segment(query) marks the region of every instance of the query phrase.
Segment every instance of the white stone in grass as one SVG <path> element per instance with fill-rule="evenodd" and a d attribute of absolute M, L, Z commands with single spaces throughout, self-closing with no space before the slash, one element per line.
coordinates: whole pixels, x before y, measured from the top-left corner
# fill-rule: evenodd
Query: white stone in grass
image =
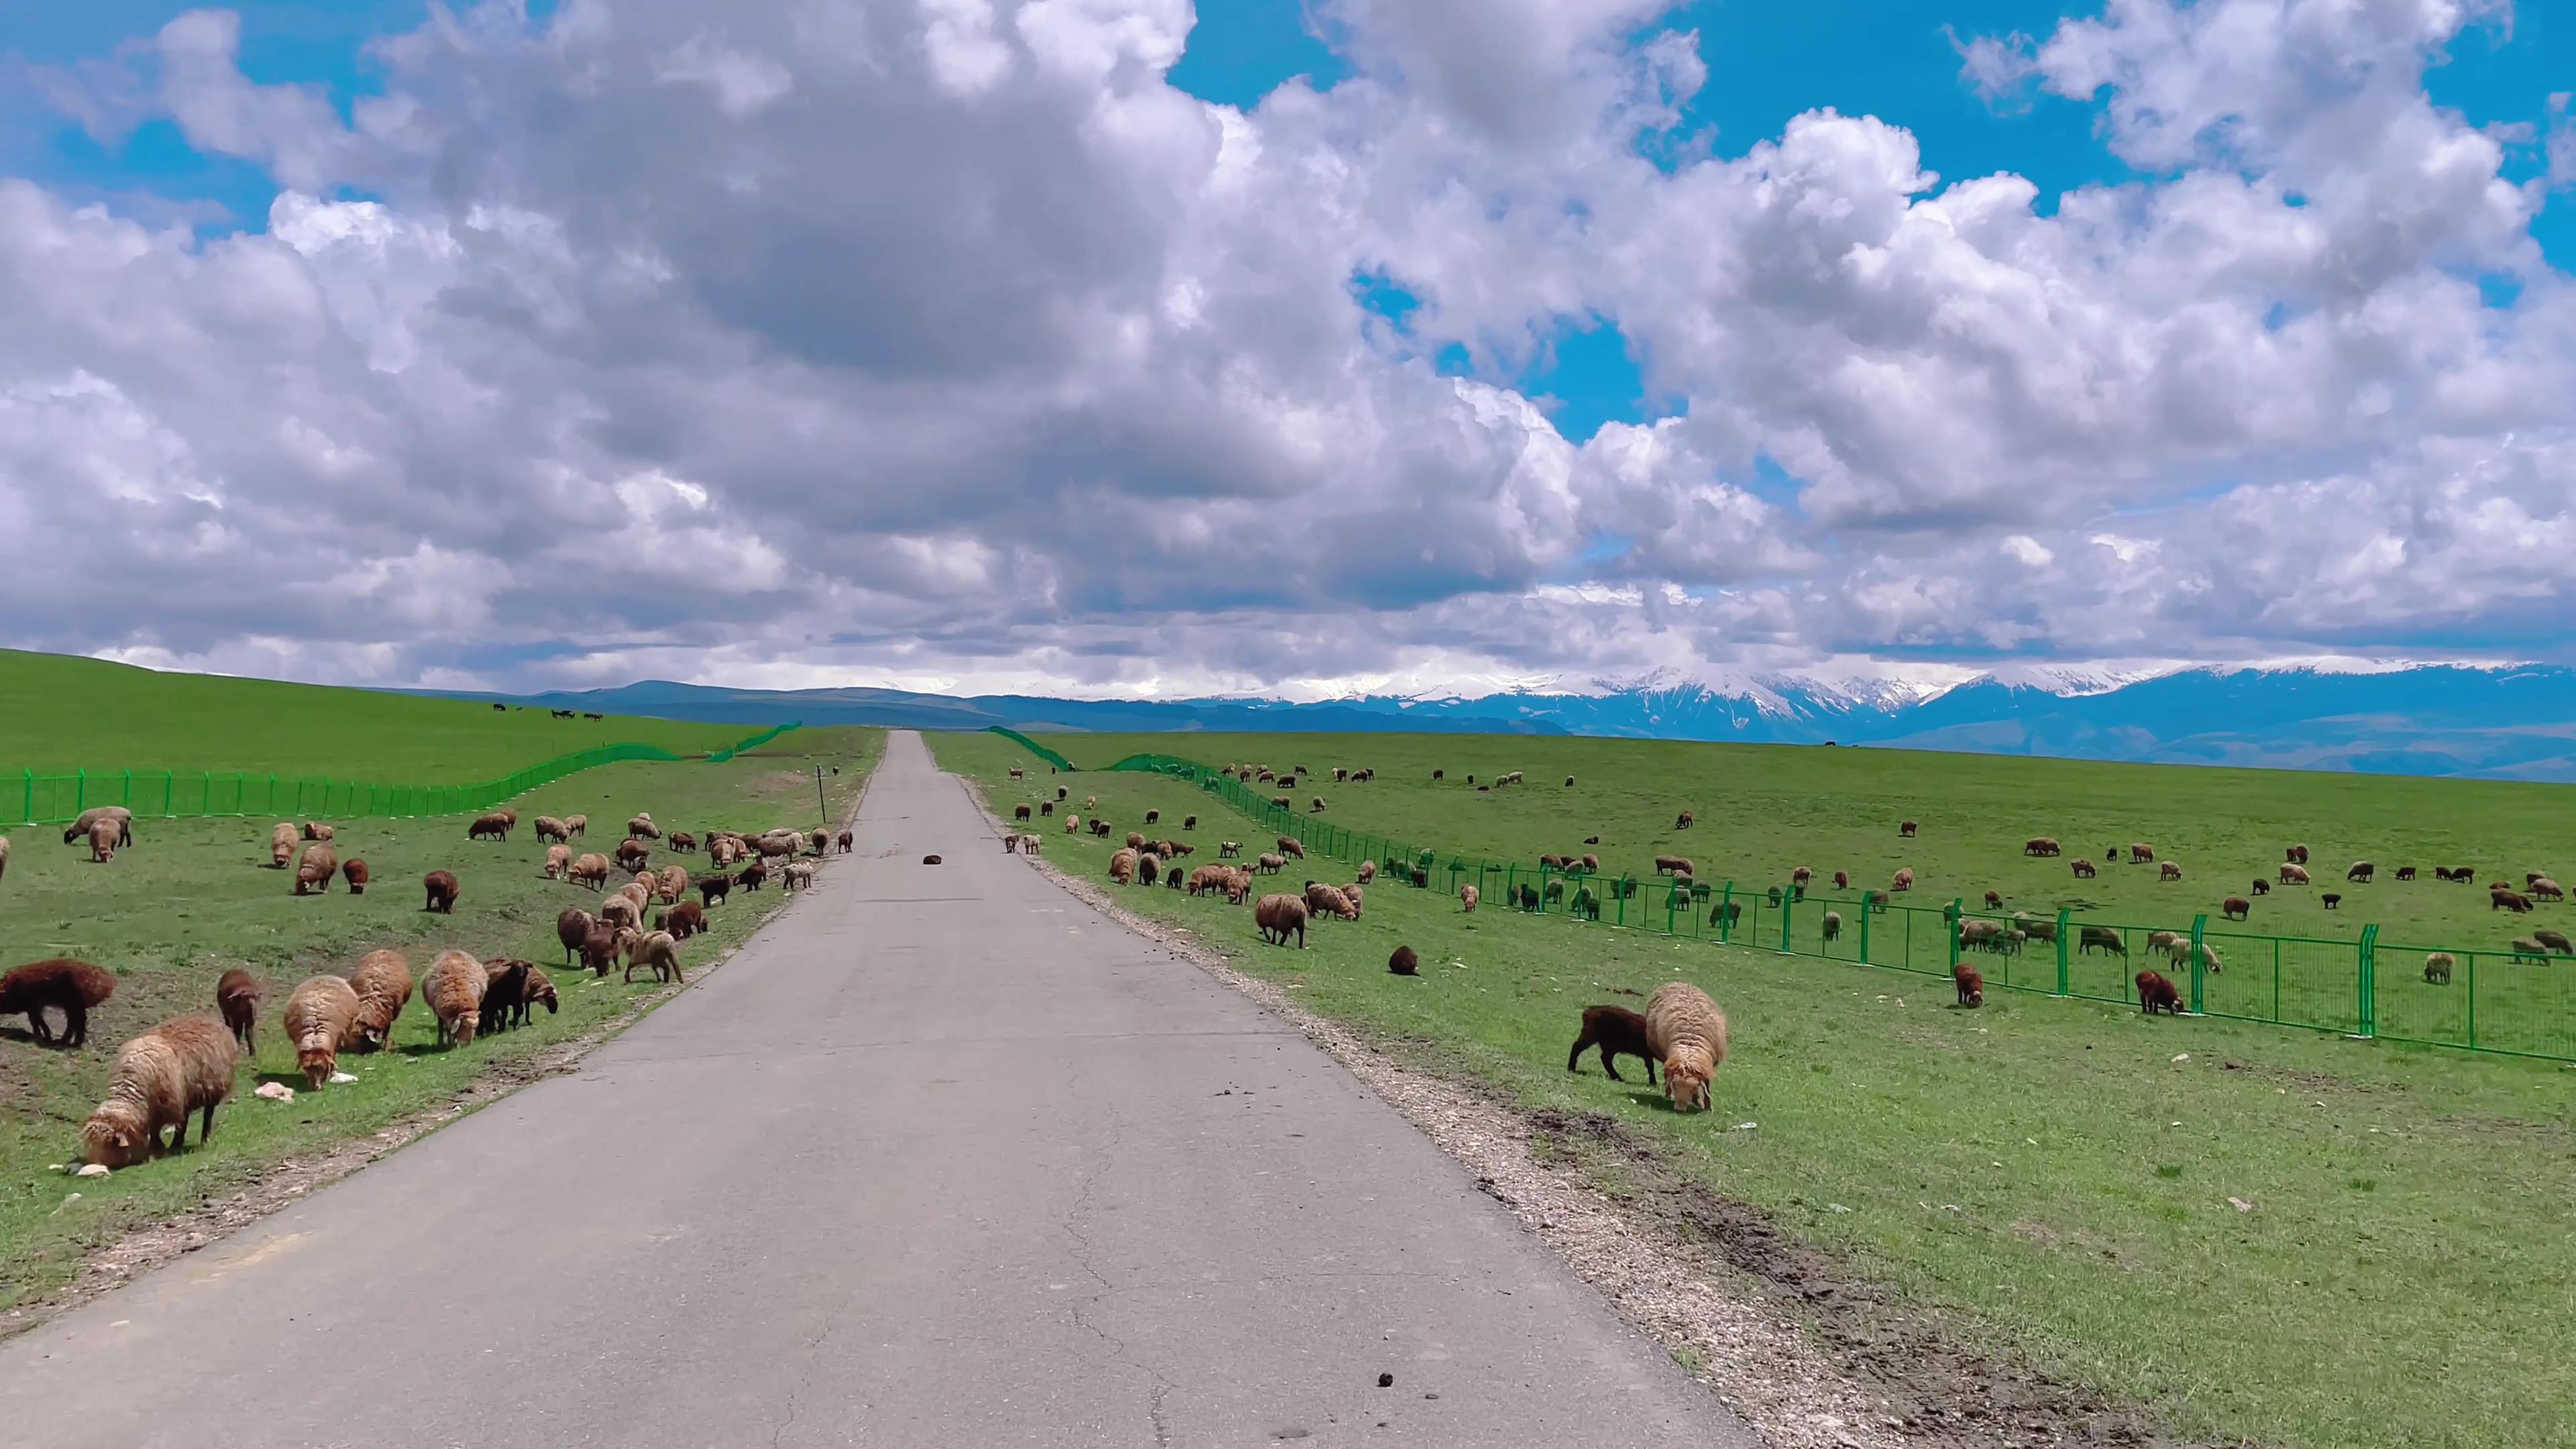
<path fill-rule="evenodd" d="M 2253 1209 L 2253 1204 L 2243 1199 L 2230 1196 L 2227 1200 L 2231 1206 L 2241 1213 L 2250 1213 Z"/>
<path fill-rule="evenodd" d="M 71 1175 L 82 1178 L 101 1178 L 109 1176 L 111 1169 L 102 1164 L 92 1163 L 80 1167 Z"/>
<path fill-rule="evenodd" d="M 284 1103 L 291 1103 L 296 1095 L 294 1089 L 276 1081 L 261 1084 L 254 1092 L 254 1097 Z"/>
<path fill-rule="evenodd" d="M 2188 1053 L 2180 1053 L 2170 1058 L 2172 1062 L 2179 1063 L 2189 1061 L 2190 1057 Z"/>
<path fill-rule="evenodd" d="M 330 1084 L 343 1084 L 354 1083 L 359 1079 L 355 1076 L 347 1073 L 334 1072 L 329 1079 Z"/>

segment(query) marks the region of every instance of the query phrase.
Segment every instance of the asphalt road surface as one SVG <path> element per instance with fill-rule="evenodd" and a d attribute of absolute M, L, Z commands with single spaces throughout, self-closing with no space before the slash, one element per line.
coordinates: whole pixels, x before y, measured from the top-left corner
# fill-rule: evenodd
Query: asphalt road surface
<path fill-rule="evenodd" d="M 938 772 L 917 735 L 896 733 L 861 809 L 857 850 L 719 971 L 565 1075 L 532 1086 L 203 1251 L 0 1346 L 0 1445 L 251 1446 L 1210 1445 L 1749 1445 L 1741 1424 L 1480 1193 L 1457 1165 L 1293 1030 L 1168 952 L 1117 927 L 1000 850 L 960 783 Z"/>

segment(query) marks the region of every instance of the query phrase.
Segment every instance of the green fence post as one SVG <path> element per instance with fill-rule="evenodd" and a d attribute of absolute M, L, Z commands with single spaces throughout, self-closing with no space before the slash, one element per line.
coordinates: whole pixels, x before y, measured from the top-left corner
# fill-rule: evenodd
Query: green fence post
<path fill-rule="evenodd" d="M 2476 1046 L 2476 1029 L 2475 1012 L 2477 995 L 2476 990 L 2476 967 L 2477 953 L 2470 951 L 2467 955 L 2467 1026 L 2468 1046 L 2474 1050 Z"/>
<path fill-rule="evenodd" d="M 172 814 L 171 808 L 173 799 L 174 772 L 169 770 L 165 769 L 165 783 L 164 818 L 171 818 Z"/>
<path fill-rule="evenodd" d="M 134 804 L 133 793 L 133 772 L 130 768 L 122 771 L 122 795 L 119 802 L 130 810 Z"/>
<path fill-rule="evenodd" d="M 2196 1015 L 2202 1014 L 2204 1005 L 2203 994 L 2206 961 L 2203 948 L 2207 922 L 2206 913 L 2195 915 L 2191 936 L 2192 953 L 2190 986 L 2191 990 L 2190 1010 Z"/>
<path fill-rule="evenodd" d="M 76 768 L 74 777 L 76 786 L 75 799 L 75 811 L 86 813 L 86 778 L 85 769 Z"/>
<path fill-rule="evenodd" d="M 2061 907 L 2057 917 L 2055 947 L 2057 975 L 2057 995 L 2063 997 L 2070 995 L 2069 954 L 2069 937 L 2071 930 L 2071 908 Z"/>
<path fill-rule="evenodd" d="M 1723 894 L 1717 910 L 1717 919 L 1720 925 L 1720 942 L 1730 942 L 1734 916 L 1732 905 L 1732 883 L 1731 878 L 1722 885 Z"/>
<path fill-rule="evenodd" d="M 1871 914 L 1864 894 L 1859 914 L 1859 935 L 1858 942 L 1860 963 L 1865 965 L 1870 963 Z"/>
<path fill-rule="evenodd" d="M 1947 961 L 1954 978 L 1960 962 L 1960 924 L 1964 918 L 1964 898 L 1955 898 L 1944 911 Z"/>
<path fill-rule="evenodd" d="M 1780 936 L 1779 949 L 1783 954 L 1792 952 L 1792 920 L 1795 901 L 1794 888 L 1784 888 L 1780 913 Z"/>
<path fill-rule="evenodd" d="M 33 823 L 34 815 L 32 802 L 34 777 L 31 769 L 22 769 L 24 788 L 24 819 L 29 823 Z"/>
<path fill-rule="evenodd" d="M 2372 924 L 2364 926 L 2358 945 L 2358 980 L 2359 1034 L 2366 1037 L 2376 1037 L 2375 1006 L 2375 949 L 2378 927 Z"/>

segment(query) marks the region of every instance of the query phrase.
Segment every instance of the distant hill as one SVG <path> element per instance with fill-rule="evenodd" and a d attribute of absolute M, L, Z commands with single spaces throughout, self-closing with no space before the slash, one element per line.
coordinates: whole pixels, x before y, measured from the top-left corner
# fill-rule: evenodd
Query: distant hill
<path fill-rule="evenodd" d="M 1750 678 L 1718 686 L 1654 684 L 1589 692 L 1506 692 L 1471 698 L 1364 696 L 1312 703 L 1235 699 L 1166 701 L 1074 700 L 1014 695 L 950 697 L 871 687 L 775 692 L 648 681 L 606 690 L 505 698 L 553 707 L 733 723 L 865 724 L 930 729 L 974 729 L 1002 725 L 1033 732 L 1498 732 L 1880 746 L 2082 758 L 2576 782 L 2576 670 L 2552 666 L 2497 668 L 2430 665 L 2369 673 L 2292 669 L 2192 669 L 2122 682 L 2067 676 L 2045 685 L 1983 677 L 1937 692 L 1886 685 L 1830 685 L 1788 677 Z"/>

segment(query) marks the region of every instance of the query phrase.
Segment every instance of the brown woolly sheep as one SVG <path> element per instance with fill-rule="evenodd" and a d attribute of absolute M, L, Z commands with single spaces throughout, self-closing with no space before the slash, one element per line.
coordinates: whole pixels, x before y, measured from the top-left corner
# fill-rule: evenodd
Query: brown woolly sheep
<path fill-rule="evenodd" d="M 2438 952 L 2428 954 L 2424 971 L 2424 980 L 2429 984 L 2449 985 L 2451 981 L 2456 959 L 2449 953 Z"/>
<path fill-rule="evenodd" d="M 352 1046 L 360 1002 L 348 982 L 339 976 L 323 975 L 308 978 L 292 992 L 283 1014 L 283 1028 L 296 1049 L 298 1066 L 305 1074 L 310 1088 L 317 1090 L 326 1085 L 337 1070 L 337 1053 Z"/>
<path fill-rule="evenodd" d="M 1292 837 L 1280 836 L 1277 841 L 1279 852 L 1284 856 L 1301 860 L 1305 858 L 1305 852 L 1301 842 Z"/>
<path fill-rule="evenodd" d="M 2367 861 L 2357 861 L 2350 866 L 2347 873 L 2347 883 L 2372 883 L 2375 872 L 2374 863 Z"/>
<path fill-rule="evenodd" d="M 110 844 L 121 847 L 131 845 L 131 811 L 125 806 L 103 806 L 86 809 L 64 832 L 63 843 L 69 845 L 94 841 L 94 826 L 103 821 L 114 822 L 116 829 Z"/>
<path fill-rule="evenodd" d="M 364 859 L 352 858 L 342 864 L 341 870 L 349 895 L 362 895 L 370 879 L 370 869 Z"/>
<path fill-rule="evenodd" d="M 654 921 L 654 929 L 668 932 L 677 940 L 703 933 L 705 929 L 704 909 L 699 903 L 683 900 L 656 914 Z"/>
<path fill-rule="evenodd" d="M 2548 957 L 2547 949 L 2534 938 L 2522 937 L 2511 940 L 2512 960 L 2517 964 L 2546 964 Z"/>
<path fill-rule="evenodd" d="M 568 907 L 559 914 L 557 922 L 558 939 L 563 950 L 565 964 L 570 965 L 575 961 L 582 944 L 596 922 L 590 913 L 577 907 Z"/>
<path fill-rule="evenodd" d="M 1724 1062 L 1727 1051 L 1727 1029 L 1725 1017 L 1705 991 L 1686 982 L 1672 982 L 1658 988 L 1649 999 L 1646 1015 L 1649 1053 L 1662 1061 L 1667 1098 L 1676 1110 L 1706 1109 L 1712 1105 L 1710 1087 L 1715 1070 Z"/>
<path fill-rule="evenodd" d="M 1999 910 L 2004 902 L 1999 891 L 1989 890 L 1984 893 L 1984 900 L 1986 908 L 1990 910 Z"/>
<path fill-rule="evenodd" d="M 1900 837 L 1905 838 L 1912 838 L 1916 836 L 1918 829 L 1918 822 L 1911 820 L 1905 820 L 1900 823 Z"/>
<path fill-rule="evenodd" d="M 478 840 L 488 837 L 506 842 L 511 825 L 509 818 L 501 812 L 492 812 L 476 817 L 469 826 L 469 840 Z"/>
<path fill-rule="evenodd" d="M 1223 891 L 1230 882 L 1233 874 L 1232 868 L 1219 864 L 1210 864 L 1199 867 L 1190 873 L 1185 883 L 1185 893 L 1194 897 L 1204 892 Z"/>
<path fill-rule="evenodd" d="M 1890 888 L 1892 892 L 1903 892 L 1911 890 L 1915 882 L 1915 877 L 1911 868 L 1901 868 L 1893 874 Z"/>
<path fill-rule="evenodd" d="M 2269 881 L 2261 877 L 2255 877 L 2250 882 L 2249 894 L 2257 896 L 2265 895 L 2270 892 L 2271 886 Z"/>
<path fill-rule="evenodd" d="M 849 830 L 842 830 L 836 838 L 837 853 L 844 854 L 852 853 L 854 849 L 854 832 Z"/>
<path fill-rule="evenodd" d="M 629 945 L 624 980 L 631 983 L 638 967 L 648 967 L 653 970 L 657 982 L 685 981 L 674 938 L 669 932 L 656 931 L 637 938 Z"/>
<path fill-rule="evenodd" d="M 1326 809 L 1325 801 L 1320 797 L 1312 797 L 1309 809 L 1311 813 L 1321 813 Z"/>
<path fill-rule="evenodd" d="M 631 872 L 642 868 L 649 859 L 650 850 L 639 841 L 631 839 L 620 843 L 615 849 L 613 859 L 620 868 Z"/>
<path fill-rule="evenodd" d="M 306 847 L 295 874 L 293 894 L 300 896 L 312 891 L 326 891 L 329 881 L 336 875 L 339 863 L 335 848 L 329 844 L 317 842 Z"/>
<path fill-rule="evenodd" d="M 2050 837 L 2033 837 L 2025 842 L 2024 852 L 2026 856 L 2055 856 L 2061 854 L 2062 846 L 2058 839 Z"/>
<path fill-rule="evenodd" d="M 612 968 L 625 943 L 634 933 L 602 921 L 594 924 L 585 937 L 578 954 L 579 965 L 593 971 L 595 977 L 604 977 L 607 970 Z"/>
<path fill-rule="evenodd" d="M 1124 843 L 1127 849 L 1142 851 L 1146 844 L 1145 837 L 1139 832 L 1131 831 L 1126 834 Z"/>
<path fill-rule="evenodd" d="M 2550 948 L 2553 953 L 2564 955 L 2576 955 L 2576 944 L 2571 944 L 2570 938 L 2557 930 L 2544 928 L 2532 931 L 2532 937 Z"/>
<path fill-rule="evenodd" d="M 1068 813 L 1064 818 L 1063 833 L 1070 835 L 1079 833 L 1082 828 L 1082 821 L 1079 815 Z"/>
<path fill-rule="evenodd" d="M 575 814 L 564 818 L 563 823 L 566 831 L 571 837 L 586 837 L 587 815 Z"/>
<path fill-rule="evenodd" d="M 1645 1016 L 1615 1005 L 1587 1006 L 1582 1013 L 1580 1034 L 1568 1054 L 1567 1071 L 1579 1072 L 1579 1059 L 1585 1050 L 1597 1047 L 1604 1073 L 1611 1081 L 1625 1081 L 1614 1068 L 1616 1055 L 1634 1056 L 1644 1061 L 1649 1086 L 1656 1084 L 1657 1059 L 1649 1044 L 1649 1025 Z"/>
<path fill-rule="evenodd" d="M 244 968 L 233 968 L 226 971 L 215 986 L 215 1000 L 219 1015 L 247 1055 L 256 1055 L 255 1024 L 257 1010 L 264 991 L 258 980 Z"/>
<path fill-rule="evenodd" d="M 831 846 L 830 833 L 822 829 L 816 829 L 810 834 L 811 854 L 818 856 L 826 854 Z"/>
<path fill-rule="evenodd" d="M 1378 872 L 1378 866 L 1376 860 L 1365 860 L 1360 863 L 1357 873 L 1357 879 L 1363 885 L 1373 882 Z"/>
<path fill-rule="evenodd" d="M 1972 967 L 1963 962 L 1954 966 L 1953 973 L 1956 992 L 1956 1004 L 1961 1007 L 1972 1008 L 1981 1007 L 1983 998 L 1983 983 L 1981 974 Z"/>
<path fill-rule="evenodd" d="M 2160 865 L 2159 880 L 2166 882 L 2173 882 L 2182 880 L 2182 871 L 2178 863 L 2167 861 Z"/>
<path fill-rule="evenodd" d="M 2338 908 L 2343 897 L 2336 893 L 2325 893 L 2320 896 L 2320 902 L 2325 910 L 2334 910 Z"/>
<path fill-rule="evenodd" d="M 2518 913 L 2529 913 L 2534 907 L 2530 897 L 2522 893 L 2495 886 L 2490 893 L 2490 910 L 2503 909 Z"/>
<path fill-rule="evenodd" d="M 552 1016 L 559 1011 L 559 998 L 557 990 L 542 970 L 534 965 L 528 965 L 524 993 L 510 1023 L 513 1027 L 526 1024 L 534 1005 L 542 1003 Z"/>
<path fill-rule="evenodd" d="M 558 844 L 547 847 L 542 872 L 543 878 L 550 880 L 566 878 L 571 865 L 571 852 L 567 845 Z"/>
<path fill-rule="evenodd" d="M 1121 849 L 1113 854 L 1107 870 L 1113 883 L 1124 886 L 1133 883 L 1139 859 L 1138 851 L 1131 847 Z"/>
<path fill-rule="evenodd" d="M 1340 919 L 1357 919 L 1358 912 L 1340 890 L 1330 885 L 1317 882 L 1308 882 L 1304 889 L 1304 903 L 1311 919 L 1330 915 Z"/>
<path fill-rule="evenodd" d="M 494 1035 L 527 1017 L 529 974 L 535 969 L 532 963 L 514 959 L 497 959 L 483 963 L 485 982 L 478 1012 L 477 1035 Z"/>
<path fill-rule="evenodd" d="M 1256 870 L 1262 874 L 1276 873 L 1284 869 L 1285 858 L 1278 854 L 1264 852 L 1256 858 Z"/>
<path fill-rule="evenodd" d="M 606 857 L 598 853 L 584 853 L 575 860 L 569 869 L 569 878 L 575 883 L 587 886 L 595 890 L 604 889 L 610 872 L 610 863 Z"/>
<path fill-rule="evenodd" d="M 754 860 L 735 876 L 735 883 L 745 890 L 755 892 L 761 889 L 770 873 L 768 868 L 763 861 Z"/>
<path fill-rule="evenodd" d="M 692 883 L 686 868 L 676 865 L 665 866 L 659 874 L 654 892 L 657 897 L 666 901 L 680 901 L 687 893 Z"/>
<path fill-rule="evenodd" d="M 641 927 L 641 908 L 631 894 L 621 892 L 605 897 L 598 915 L 598 920 L 613 927 Z"/>
<path fill-rule="evenodd" d="M 166 1127 L 173 1131 L 167 1150 L 175 1152 L 185 1145 L 189 1117 L 201 1114 L 200 1142 L 210 1139 L 216 1107 L 231 1096 L 239 1059 L 239 1043 L 222 1023 L 202 1015 L 167 1020 L 124 1044 L 117 1054 L 107 1095 L 81 1128 L 86 1162 L 113 1168 L 135 1164 L 162 1150 L 158 1135 Z"/>
<path fill-rule="evenodd" d="M 1688 810 L 1683 810 L 1677 815 L 1675 829 L 1688 829 L 1692 827 L 1695 821 L 1694 813 Z"/>
<path fill-rule="evenodd" d="M 723 903 L 729 896 L 733 883 L 732 877 L 721 872 L 698 878 L 696 884 L 700 897 L 706 908 L 711 909 Z"/>
<path fill-rule="evenodd" d="M 89 839 L 92 863 L 107 863 L 113 860 L 121 826 L 116 820 L 103 819 L 94 823 L 90 830 Z"/>
<path fill-rule="evenodd" d="M 69 958 L 50 958 L 18 966 L 0 978 L 0 1017 L 24 1013 L 29 1019 L 31 1033 L 40 1045 L 58 1044 L 68 1049 L 85 1045 L 89 1012 L 112 997 L 116 986 L 116 976 L 90 962 Z M 59 1039 L 54 1035 L 44 1014 L 49 1007 L 62 1011 L 67 1026 Z"/>
<path fill-rule="evenodd" d="M 630 819 L 627 825 L 627 835 L 652 839 L 660 839 L 663 834 L 648 813 L 640 813 Z"/>
<path fill-rule="evenodd" d="M 537 816 L 532 824 L 533 831 L 540 840 L 558 843 L 567 843 L 570 837 L 569 829 L 562 820 L 548 816 Z"/>
<path fill-rule="evenodd" d="M 2097 869 L 2089 859 L 2077 858 L 2070 863 L 2071 874 L 2077 878 L 2089 879 L 2097 877 Z"/>
<path fill-rule="evenodd" d="M 2310 854 L 2308 846 L 2302 844 L 2295 844 L 2286 848 L 2284 860 L 2288 863 L 2304 865 L 2309 863 Z"/>
<path fill-rule="evenodd" d="M 1460 887 L 1460 897 L 1462 904 L 1462 914 L 1475 912 L 1481 896 L 1478 887 L 1472 883 Z"/>
<path fill-rule="evenodd" d="M 1220 843 L 1220 858 L 1234 858 L 1239 856 L 1242 849 L 1240 841 L 1227 840 Z"/>
<path fill-rule="evenodd" d="M 1198 817 L 1194 814 L 1189 814 L 1184 817 L 1182 827 L 1184 831 L 1194 831 L 1198 822 Z"/>
<path fill-rule="evenodd" d="M 791 892 L 810 888 L 814 880 L 814 867 L 810 862 L 798 861 L 790 864 L 784 868 L 784 888 Z M 923 865 L 938 865 L 941 859 L 934 854 L 923 858 Z"/>
<path fill-rule="evenodd" d="M 1255 905 L 1255 922 L 1261 937 L 1271 944 L 1285 946 L 1290 934 L 1295 934 L 1299 948 L 1304 948 L 1308 912 L 1305 903 L 1297 897 L 1284 894 L 1263 896 Z"/>
<path fill-rule="evenodd" d="M 2181 1011 L 2180 996 L 2173 982 L 2158 972 L 2148 970 L 2137 973 L 2134 981 L 2141 1007 L 2144 1014 L 2153 1015 L 2160 1009 L 2168 1014 L 2179 1015 Z"/>
<path fill-rule="evenodd" d="M 2564 900 L 2565 890 L 2550 877 L 2543 875 L 2527 883 L 2527 890 L 2535 899 Z"/>
<path fill-rule="evenodd" d="M 459 881 L 450 871 L 430 871 L 424 878 L 426 903 L 424 910 L 451 915 L 459 892 Z"/>
<path fill-rule="evenodd" d="M 1832 877 L 1834 888 L 1840 890 L 1847 890 L 1850 886 L 1850 877 L 1848 871 L 1842 870 L 1836 870 Z"/>
<path fill-rule="evenodd" d="M 329 824 L 311 821 L 306 821 L 301 826 L 303 838 L 308 841 L 332 841 L 335 837 L 335 828 Z"/>
<path fill-rule="evenodd" d="M 2400 882 L 2414 882 L 2417 878 L 2417 868 L 2413 866 L 2405 866 L 2397 869 L 2394 877 Z"/>
<path fill-rule="evenodd" d="M 421 982 L 421 996 L 437 1020 L 436 1045 L 441 1048 L 470 1046 L 479 1029 L 481 1002 L 489 979 L 482 963 L 468 952 L 452 949 L 439 953 Z"/>
<path fill-rule="evenodd" d="M 379 950 L 367 954 L 347 980 L 359 1003 L 353 1037 L 345 1044 L 361 1052 L 376 1052 L 389 1044 L 394 1024 L 412 996 L 415 984 L 406 959 L 399 951 Z"/>
<path fill-rule="evenodd" d="M 672 831 L 667 838 L 667 843 L 674 852 L 694 853 L 698 846 L 698 839 L 693 833 L 682 831 Z"/>
<path fill-rule="evenodd" d="M 286 869 L 294 857 L 297 835 L 294 825 L 279 823 L 273 827 L 270 840 L 273 868 Z"/>
<path fill-rule="evenodd" d="M 1660 874 L 1692 875 L 1696 874 L 1692 861 L 1687 858 L 1671 855 L 1657 855 L 1654 861 L 1655 870 Z"/>
<path fill-rule="evenodd" d="M 2247 919 L 2250 913 L 2250 901 L 2242 897 L 2229 896 L 2222 901 L 2222 918 L 2241 920 Z"/>
<path fill-rule="evenodd" d="M 1414 976 L 1418 974 L 1418 955 L 1410 945 L 1398 945 L 1390 956 L 1388 965 L 1389 973 L 1404 976 Z"/>

